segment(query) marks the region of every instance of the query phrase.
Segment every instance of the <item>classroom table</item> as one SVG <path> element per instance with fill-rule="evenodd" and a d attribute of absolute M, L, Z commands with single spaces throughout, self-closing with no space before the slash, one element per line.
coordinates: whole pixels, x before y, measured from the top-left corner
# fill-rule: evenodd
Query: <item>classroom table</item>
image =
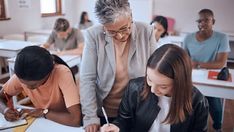
<path fill-rule="evenodd" d="M 19 51 L 25 47 L 35 45 L 40 45 L 37 43 L 30 42 L 15 40 L 1 40 L 0 43 L 0 57 L 4 57 L 8 58 L 15 57 Z"/>
<path fill-rule="evenodd" d="M 1 39 L 0 42 L 0 57 L 7 58 L 15 57 L 20 50 L 27 46 L 36 45 L 40 45 L 37 43 L 28 42 L 16 40 L 7 40 Z M 9 73 L 2 74 L 0 69 L 0 79 L 3 78 L 8 77 L 9 75 Z M 1 69 L 1 65 L 0 67 Z M 0 85 L 2 85 L 1 83 Z"/>
<path fill-rule="evenodd" d="M 40 29 L 38 30 L 25 31 L 24 33 L 24 37 L 25 41 L 27 41 L 29 36 L 36 35 L 43 35 L 47 36 L 51 34 L 52 30 L 50 29 Z"/>
<path fill-rule="evenodd" d="M 82 128 L 84 127 L 72 127 L 60 124 L 50 120 L 43 118 L 38 118 L 36 119 L 35 119 L 31 125 L 26 129 L 26 132 L 84 132 L 86 131 Z M 8 128 L 10 129 L 1 130 L 1 132 L 12 132 L 14 128 Z M 6 119 L 1 119 L 0 117 L 0 120 L 4 120 Z M 1 117 L 3 117 L 2 115 Z"/>
<path fill-rule="evenodd" d="M 229 71 L 231 74 L 232 81 L 231 82 L 227 81 L 218 80 L 208 79 L 208 75 L 209 71 L 221 71 L 219 70 L 218 70 L 200 69 L 194 69 L 192 72 L 192 77 L 193 85 L 200 90 L 200 91 L 203 95 L 213 97 L 217 97 L 223 99 L 222 104 L 223 109 L 222 113 L 222 117 L 224 118 L 225 100 L 226 99 L 230 99 L 234 100 L 234 69 L 229 69 Z M 223 122 L 223 119 L 222 120 Z"/>
<path fill-rule="evenodd" d="M 81 61 L 81 60 L 80 56 L 76 55 L 64 55 L 60 56 L 61 58 L 62 59 L 67 63 L 69 67 L 79 66 L 79 65 Z M 9 72 L 11 77 L 13 75 L 14 71 L 15 58 L 11 58 L 7 60 L 8 62 Z"/>
<path fill-rule="evenodd" d="M 194 69 L 192 72 L 192 79 L 194 86 L 195 86 L 206 96 L 217 97 L 219 98 L 230 99 L 234 100 L 234 69 L 229 69 L 232 78 L 232 82 L 227 81 L 217 80 L 208 79 L 208 72 L 211 71 L 211 70 L 203 69 Z M 212 70 L 213 71 L 221 71 L 219 70 Z"/>

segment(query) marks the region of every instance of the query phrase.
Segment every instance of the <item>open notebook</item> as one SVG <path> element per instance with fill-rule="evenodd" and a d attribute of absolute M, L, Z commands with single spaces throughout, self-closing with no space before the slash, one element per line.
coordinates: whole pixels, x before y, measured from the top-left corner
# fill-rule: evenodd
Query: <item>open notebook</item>
<path fill-rule="evenodd" d="M 27 121 L 25 119 L 16 121 L 14 122 L 9 122 L 5 120 L 4 115 L 0 113 L 0 130 L 7 129 L 7 128 L 11 128 L 19 126 L 26 125 L 27 123 Z"/>

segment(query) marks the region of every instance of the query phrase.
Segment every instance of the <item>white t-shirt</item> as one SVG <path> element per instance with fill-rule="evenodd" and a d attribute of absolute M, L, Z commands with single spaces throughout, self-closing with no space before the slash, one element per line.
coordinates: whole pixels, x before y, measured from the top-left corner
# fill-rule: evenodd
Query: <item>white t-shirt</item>
<path fill-rule="evenodd" d="M 171 98 L 172 97 L 161 96 L 160 98 L 159 96 L 159 100 L 158 104 L 161 109 L 159 112 L 150 129 L 149 132 L 170 132 L 170 124 L 161 123 L 165 120 L 165 119 L 168 113 L 170 108 Z"/>
<path fill-rule="evenodd" d="M 156 43 L 156 47 L 158 48 L 162 46 L 163 45 L 170 43 L 171 43 L 170 37 L 168 36 L 164 36 L 163 38 L 159 38 L 159 39 Z"/>

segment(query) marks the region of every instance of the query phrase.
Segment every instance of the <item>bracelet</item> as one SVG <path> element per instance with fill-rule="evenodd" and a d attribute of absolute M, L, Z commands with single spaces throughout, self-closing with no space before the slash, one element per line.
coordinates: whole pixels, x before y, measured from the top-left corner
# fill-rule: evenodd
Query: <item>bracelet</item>
<path fill-rule="evenodd" d="M 6 107 L 3 112 L 4 115 L 9 109 L 10 108 Z"/>

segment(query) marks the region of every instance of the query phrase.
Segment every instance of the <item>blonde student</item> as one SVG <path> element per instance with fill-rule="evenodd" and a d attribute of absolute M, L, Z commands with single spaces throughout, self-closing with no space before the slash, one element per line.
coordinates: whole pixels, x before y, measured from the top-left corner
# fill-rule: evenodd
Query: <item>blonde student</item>
<path fill-rule="evenodd" d="M 28 116 L 39 117 L 43 117 L 50 120 L 54 121 L 58 123 L 70 126 L 80 126 L 81 118 L 81 109 L 79 96 L 79 92 L 74 80 L 74 77 L 71 72 L 66 63 L 58 57 L 50 54 L 46 49 L 36 46 L 30 46 L 21 50 L 18 54 L 16 58 L 14 70 L 15 74 L 4 84 L 0 92 L 0 112 L 4 114 L 6 120 L 10 121 L 14 121 L 19 119 L 20 115 L 26 112 Z M 11 107 L 6 107 L 6 99 L 16 95 L 24 91 L 28 97 L 29 97 L 35 108 L 34 110 L 23 110 L 23 113 L 20 113 Z"/>
<path fill-rule="evenodd" d="M 205 97 L 201 94 L 199 90 L 192 85 L 192 78 L 191 80 L 192 68 L 190 58 L 183 49 L 172 44 L 166 44 L 157 49 L 151 56 L 148 61 L 146 68 L 146 73 L 145 77 L 141 77 L 131 80 L 128 85 L 119 108 L 117 119 L 113 123 L 108 126 L 107 124 L 102 127 L 100 131 L 111 132 L 115 132 L 119 131 L 124 132 L 190 132 L 195 131 L 200 132 L 207 131 L 208 107 L 208 103 Z"/>

